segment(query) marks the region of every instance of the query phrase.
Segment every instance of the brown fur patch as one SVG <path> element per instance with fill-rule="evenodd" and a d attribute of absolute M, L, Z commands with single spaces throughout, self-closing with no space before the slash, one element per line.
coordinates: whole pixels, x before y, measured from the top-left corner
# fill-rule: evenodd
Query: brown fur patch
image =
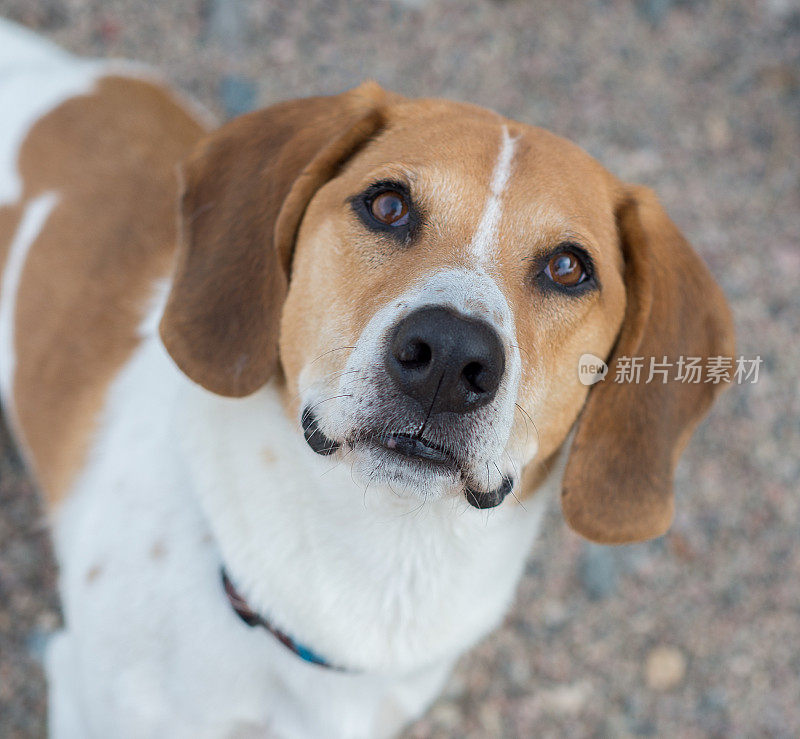
<path fill-rule="evenodd" d="M 18 428 L 39 482 L 50 504 L 59 501 L 83 463 L 90 433 L 101 408 L 107 386 L 138 343 L 137 331 L 154 279 L 169 273 L 175 242 L 176 167 L 203 132 L 200 126 L 164 89 L 147 82 L 117 77 L 101 78 L 93 93 L 66 101 L 33 125 L 21 148 L 18 164 L 25 189 L 21 205 L 0 210 L 0 241 L 7 249 L 24 203 L 50 190 L 58 195 L 58 203 L 31 248 L 21 276 L 15 318 L 16 370 L 14 380 L 14 401 Z"/>
<path fill-rule="evenodd" d="M 16 231 L 21 219 L 23 208 L 18 204 L 0 206 L 0 264 L 5 264 L 7 254 Z"/>

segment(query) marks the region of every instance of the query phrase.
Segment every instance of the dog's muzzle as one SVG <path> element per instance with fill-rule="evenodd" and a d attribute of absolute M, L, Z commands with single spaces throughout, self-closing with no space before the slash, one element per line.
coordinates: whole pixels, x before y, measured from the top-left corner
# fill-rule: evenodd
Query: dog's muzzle
<path fill-rule="evenodd" d="M 465 458 L 467 444 L 459 436 L 461 423 L 471 413 L 490 403 L 496 397 L 505 369 L 505 353 L 501 339 L 493 327 L 483 320 L 465 316 L 442 306 L 426 306 L 409 313 L 389 331 L 383 362 L 387 384 L 383 395 L 396 401 L 398 417 L 405 418 L 394 431 L 381 428 L 381 419 L 370 428 L 360 429 L 343 442 L 352 446 L 363 444 L 407 461 L 402 463 L 465 480 L 465 498 L 475 508 L 490 508 L 500 504 L 513 488 L 513 479 L 505 475 L 496 489 L 482 492 L 466 482 L 470 459 Z M 322 431 L 313 407 L 304 409 L 301 421 L 305 438 L 311 449 L 322 456 L 337 452 L 343 443 L 329 438 Z"/>

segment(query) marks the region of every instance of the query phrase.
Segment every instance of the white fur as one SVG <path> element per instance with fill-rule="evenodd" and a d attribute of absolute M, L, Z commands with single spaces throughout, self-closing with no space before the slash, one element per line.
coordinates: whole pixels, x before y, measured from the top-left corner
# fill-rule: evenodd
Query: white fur
<path fill-rule="evenodd" d="M 516 147 L 516 139 L 510 136 L 507 126 L 503 124 L 500 149 L 496 163 L 493 171 L 487 198 L 481 218 L 470 245 L 470 251 L 475 261 L 475 266 L 479 268 L 486 267 L 491 261 L 497 238 L 499 225 L 502 214 L 502 197 L 511 174 L 513 157 Z"/>
<path fill-rule="evenodd" d="M 345 465 L 335 466 L 313 454 L 285 415 L 271 386 L 244 400 L 223 399 L 193 385 L 175 369 L 156 337 L 150 334 L 112 387 L 91 461 L 62 510 L 55 528 L 66 628 L 50 649 L 51 725 L 55 737 L 220 737 L 247 730 L 291 737 L 370 737 L 390 735 L 422 712 L 438 692 L 455 658 L 496 624 L 507 607 L 538 525 L 545 498 L 541 493 L 524 507 L 505 505 L 494 511 L 478 511 L 453 498 L 425 504 L 354 484 Z M 302 662 L 267 632 L 242 625 L 229 606 L 219 583 L 222 561 L 252 606 L 333 662 L 353 669 L 352 674 L 327 670 Z"/>
<path fill-rule="evenodd" d="M 57 201 L 57 196 L 53 193 L 46 193 L 29 202 L 24 211 L 16 233 L 9 246 L 2 274 L 2 283 L 0 287 L 0 396 L 6 411 L 13 416 L 14 411 L 13 396 L 13 380 L 15 364 L 15 335 L 14 324 L 17 293 L 23 269 L 30 247 L 39 234 Z"/>
<path fill-rule="evenodd" d="M 66 61 L 68 54 L 57 46 L 43 37 L 39 36 L 22 26 L 0 18 L 0 73 L 7 71 L 11 68 L 18 68 L 23 65 L 28 65 L 59 60 Z"/>

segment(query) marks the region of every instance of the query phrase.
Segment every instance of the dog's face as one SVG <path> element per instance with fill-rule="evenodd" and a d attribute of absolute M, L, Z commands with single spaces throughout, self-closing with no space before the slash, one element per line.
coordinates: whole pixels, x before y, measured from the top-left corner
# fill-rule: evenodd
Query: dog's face
<path fill-rule="evenodd" d="M 577 380 L 578 359 L 584 351 L 606 357 L 621 325 L 625 307 L 624 266 L 616 235 L 612 184 L 602 168 L 578 148 L 543 131 L 508 122 L 481 109 L 422 101 L 397 106 L 381 130 L 310 200 L 298 235 L 279 341 L 290 413 L 301 420 L 312 448 L 343 456 L 364 483 L 386 483 L 397 493 L 429 498 L 448 494 L 463 495 L 476 507 L 499 505 L 533 457 L 546 458 L 563 442 L 584 401 L 587 389 Z"/>
<path fill-rule="evenodd" d="M 475 507 L 497 506 L 516 487 L 521 493 L 563 443 L 583 409 L 564 480 L 564 510 L 573 527 L 600 541 L 626 541 L 663 533 L 672 516 L 671 477 L 677 455 L 720 386 L 615 387 L 610 380 L 590 391 L 578 379 L 578 360 L 586 352 L 602 357 L 732 354 L 728 308 L 709 274 L 648 192 L 623 185 L 578 147 L 544 131 L 510 121 L 483 109 L 440 101 L 408 101 L 368 85 L 343 95 L 284 104 L 233 122 L 211 138 L 188 166 L 183 208 L 185 241 L 161 331 L 167 348 L 186 374 L 216 393 L 241 396 L 258 389 L 280 366 L 285 407 L 315 452 L 344 458 L 365 484 L 382 483 L 397 494 L 430 497 L 462 494 Z"/>

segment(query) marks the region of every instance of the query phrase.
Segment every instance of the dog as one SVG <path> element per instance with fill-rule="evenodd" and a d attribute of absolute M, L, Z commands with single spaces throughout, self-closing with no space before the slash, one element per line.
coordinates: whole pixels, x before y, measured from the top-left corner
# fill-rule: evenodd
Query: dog
<path fill-rule="evenodd" d="M 342 94 L 283 102 L 216 127 L 206 114 L 138 65 L 79 59 L 6 22 L 0 28 L 0 255 L 0 390 L 6 418 L 45 500 L 59 567 L 64 626 L 47 647 L 49 731 L 53 737 L 377 737 L 393 735 L 424 712 L 440 691 L 457 657 L 496 627 L 509 606 L 548 499 L 558 494 L 568 526 L 592 541 L 615 544 L 664 535 L 673 519 L 673 471 L 679 455 L 725 382 L 614 382 L 624 358 L 732 357 L 734 342 L 730 311 L 720 288 L 648 188 L 622 183 L 574 143 L 476 106 L 440 100 L 404 98 L 369 82 Z M 591 386 L 578 381 L 578 360 L 586 353 L 608 360 L 608 376 Z"/>

